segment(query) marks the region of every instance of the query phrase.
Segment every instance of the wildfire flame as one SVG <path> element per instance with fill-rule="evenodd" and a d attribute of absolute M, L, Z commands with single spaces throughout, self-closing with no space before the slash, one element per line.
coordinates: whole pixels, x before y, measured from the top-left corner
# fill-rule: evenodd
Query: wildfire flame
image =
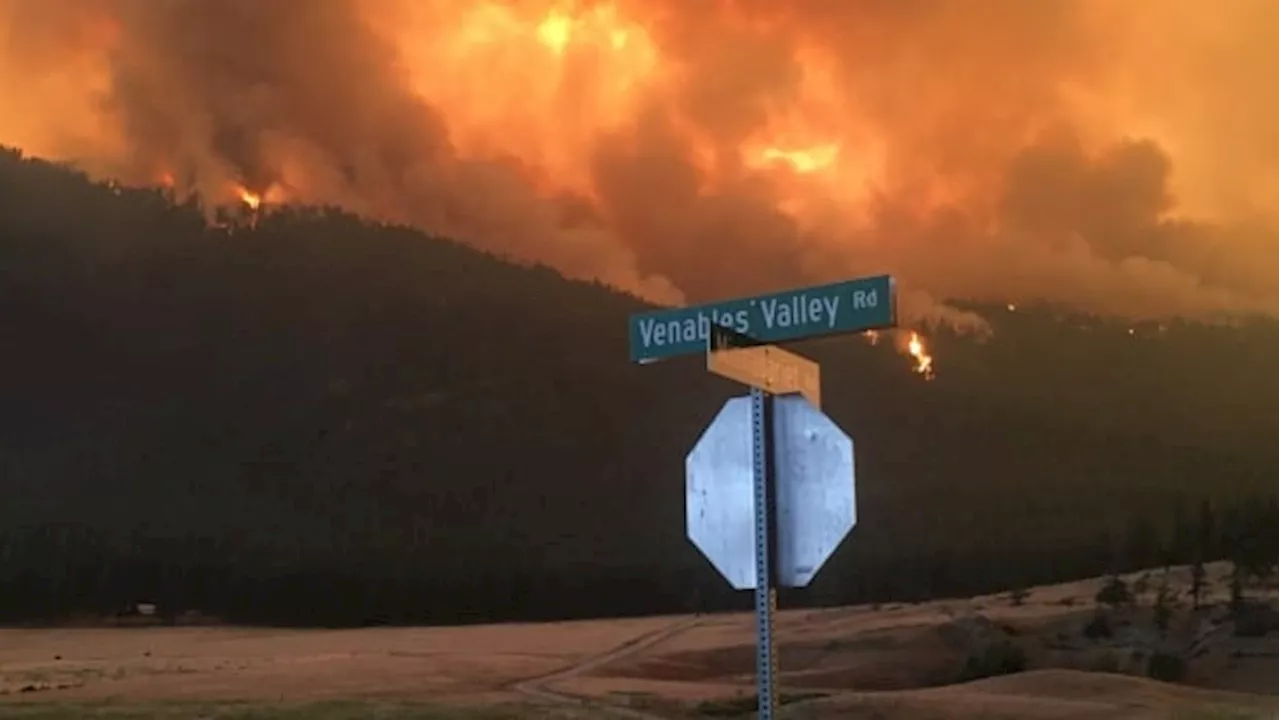
<path fill-rule="evenodd" d="M 1042 300 L 1128 317 L 1275 310 L 1274 230 L 1254 219 L 1275 215 L 1271 85 L 1245 72 L 1274 49 L 1270 3 L 1230 3 L 1230 11 L 1150 13 L 1131 4 L 1088 0 L 1042 11 L 1015 4 L 980 18 L 953 3 L 928 3 L 912 12 L 894 12 L 892 3 L 765 3 L 748 0 L 398 0 L 302 4 L 288 12 L 244 13 L 233 3 L 198 0 L 199 12 L 134 12 L 122 1 L 30 3 L 0 0 L 0 25 L 29 29 L 22 38 L 0 38 L 0 144 L 52 159 L 74 159 L 90 174 L 158 184 L 246 222 L 285 201 L 338 206 L 379 221 L 416 226 L 509 257 L 551 265 L 575 279 L 595 279 L 662 304 L 819 281 L 860 268 L 888 268 L 921 293 L 904 322 L 935 318 L 988 331 L 982 319 L 932 299 L 941 296 L 1000 302 L 1011 314 Z M 1218 248 L 1227 256 L 1207 275 L 1202 257 Z M 1123 261 L 1141 246 L 1155 265 Z M 918 371 L 933 371 L 919 336 Z M 906 331 L 890 335 L 906 354 Z"/>
<path fill-rule="evenodd" d="M 908 352 L 915 362 L 913 371 L 923 376 L 927 380 L 934 379 L 933 358 L 928 352 L 922 339 L 917 332 L 913 331 L 910 336 L 907 347 Z"/>
<path fill-rule="evenodd" d="M 277 205 L 283 203 L 288 199 L 288 195 L 283 187 L 277 183 L 273 183 L 263 189 L 256 190 L 239 183 L 233 183 L 230 187 L 231 195 L 250 211 L 256 213 L 268 205 Z"/>
<path fill-rule="evenodd" d="M 263 199 L 261 194 L 254 192 L 243 187 L 238 187 L 236 191 L 239 198 L 244 205 L 251 211 L 256 211 L 260 208 Z"/>
<path fill-rule="evenodd" d="M 935 376 L 932 355 L 928 352 L 923 338 L 917 332 L 911 331 L 905 346 L 895 342 L 895 348 L 905 352 L 912 360 L 912 371 L 922 376 L 927 380 L 933 380 Z M 876 330 L 867 330 L 862 333 L 862 337 L 870 344 L 874 346 L 879 344 L 881 333 Z M 894 335 L 900 341 L 901 335 Z"/>
<path fill-rule="evenodd" d="M 241 183 L 232 183 L 222 196 L 224 208 L 228 202 L 238 201 L 246 214 L 241 218 L 251 227 L 256 227 L 265 206 L 277 204 L 284 202 L 286 198 L 283 189 L 278 185 L 273 183 L 265 189 L 260 191 L 251 189 Z M 223 221 L 214 221 L 221 226 Z M 236 224 L 232 222 L 227 227 Z"/>

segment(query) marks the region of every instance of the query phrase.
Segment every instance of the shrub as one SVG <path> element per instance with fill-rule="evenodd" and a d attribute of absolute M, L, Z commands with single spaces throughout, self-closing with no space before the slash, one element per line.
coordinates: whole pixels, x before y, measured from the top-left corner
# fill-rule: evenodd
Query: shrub
<path fill-rule="evenodd" d="M 1116 575 L 1112 575 L 1107 582 L 1099 591 L 1095 597 L 1096 602 L 1111 606 L 1116 606 L 1132 602 L 1133 598 L 1128 586 L 1123 579 Z"/>
<path fill-rule="evenodd" d="M 1149 659 L 1147 666 L 1147 674 L 1150 678 L 1166 682 L 1177 682 L 1183 679 L 1186 673 L 1186 663 L 1180 656 L 1165 652 L 1156 651 Z"/>
<path fill-rule="evenodd" d="M 1120 662 L 1118 657 L 1113 651 L 1107 651 L 1095 656 L 1089 666 L 1089 670 L 1095 672 L 1116 674 L 1120 672 Z"/>
<path fill-rule="evenodd" d="M 1007 640 L 1001 640 L 987 644 L 980 652 L 969 656 L 959 676 L 959 682 L 1020 672 L 1026 669 L 1027 661 L 1024 651 L 1017 645 Z"/>
<path fill-rule="evenodd" d="M 1149 589 L 1149 585 L 1150 581 L 1148 573 L 1143 573 L 1133 582 L 1133 592 L 1140 595 L 1146 593 Z"/>
<path fill-rule="evenodd" d="M 1111 638 L 1113 633 L 1110 623 L 1106 615 L 1101 612 L 1096 612 L 1093 617 L 1082 629 L 1083 636 L 1090 639 Z"/>
<path fill-rule="evenodd" d="M 1277 613 L 1266 604 L 1255 602 L 1242 602 L 1236 609 L 1233 615 L 1234 625 L 1233 633 L 1237 637 L 1261 638 L 1277 628 L 1278 620 Z"/>
<path fill-rule="evenodd" d="M 1162 584 L 1159 589 L 1154 607 L 1153 606 L 1154 621 L 1157 628 L 1163 633 L 1167 631 L 1172 617 L 1171 599 L 1171 595 L 1167 585 Z"/>
<path fill-rule="evenodd" d="M 695 708 L 695 713 L 700 716 L 715 717 L 743 717 L 754 715 L 758 705 L 758 696 L 754 693 L 750 695 L 739 695 L 732 698 L 702 700 Z M 827 697 L 827 693 L 819 692 L 800 692 L 796 693 L 778 693 L 778 706 L 783 706 L 802 701 Z"/>
<path fill-rule="evenodd" d="M 1192 583 L 1188 593 L 1193 598 L 1193 609 L 1199 611 L 1202 599 L 1205 593 L 1207 572 L 1202 561 L 1198 557 L 1191 569 L 1191 577 Z"/>
<path fill-rule="evenodd" d="M 1242 609 L 1245 605 L 1245 601 L 1243 593 L 1243 584 L 1242 573 L 1238 565 L 1232 571 L 1230 584 L 1229 609 L 1233 616 L 1240 614 Z"/>

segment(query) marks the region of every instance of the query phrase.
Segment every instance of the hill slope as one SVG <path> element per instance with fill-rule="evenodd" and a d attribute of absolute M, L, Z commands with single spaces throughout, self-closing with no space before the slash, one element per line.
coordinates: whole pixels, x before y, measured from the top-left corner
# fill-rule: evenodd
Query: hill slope
<path fill-rule="evenodd" d="M 624 319 L 643 304 L 597 285 L 569 282 L 548 269 L 520 267 L 407 229 L 379 226 L 327 210 L 286 209 L 229 229 L 207 227 L 195 203 L 175 204 L 160 192 L 92 184 L 74 172 L 5 152 L 0 159 L 0 342 L 5 351 L 0 413 L 0 616 L 9 618 L 106 610 L 143 597 L 251 620 L 315 622 L 553 616 L 658 611 L 731 602 L 731 593 L 683 537 L 683 456 L 734 386 L 706 375 L 697 360 L 629 366 Z M 846 601 L 973 591 L 1095 573 L 1113 561 L 1150 563 L 1174 511 L 1209 497 L 1220 511 L 1274 496 L 1277 323 L 1269 319 L 1231 328 L 1182 325 L 1152 329 L 1033 311 L 986 310 L 997 330 L 989 341 L 934 333 L 940 377 L 924 383 L 892 349 L 849 338 L 800 345 L 823 364 L 825 408 L 857 442 L 860 525 L 802 601 Z M 1104 543 L 1128 524 L 1132 543 Z"/>

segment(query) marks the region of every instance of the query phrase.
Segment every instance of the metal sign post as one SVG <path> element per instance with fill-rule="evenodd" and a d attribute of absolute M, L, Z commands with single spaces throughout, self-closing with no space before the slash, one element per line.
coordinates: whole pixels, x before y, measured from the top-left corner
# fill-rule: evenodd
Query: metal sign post
<path fill-rule="evenodd" d="M 758 717 L 762 720 L 772 720 L 777 708 L 776 687 L 776 674 L 777 664 L 773 620 L 776 609 L 776 554 L 777 546 L 775 488 L 775 475 L 771 450 L 772 398 L 759 388 L 752 388 L 751 395 L 753 475 L 754 537 L 756 566 L 755 601 L 756 624 Z"/>
<path fill-rule="evenodd" d="M 709 371 L 752 387 L 749 396 L 729 399 L 686 457 L 686 531 L 691 541 L 736 590 L 753 590 L 755 600 L 758 719 L 773 720 L 778 707 L 775 620 L 778 586 L 805 587 L 857 522 L 853 442 L 820 408 L 820 375 L 817 363 L 768 343 L 896 326 L 896 301 L 893 280 L 887 275 L 688 308 L 643 313 L 630 318 L 632 361 L 642 363 L 703 350 Z"/>

